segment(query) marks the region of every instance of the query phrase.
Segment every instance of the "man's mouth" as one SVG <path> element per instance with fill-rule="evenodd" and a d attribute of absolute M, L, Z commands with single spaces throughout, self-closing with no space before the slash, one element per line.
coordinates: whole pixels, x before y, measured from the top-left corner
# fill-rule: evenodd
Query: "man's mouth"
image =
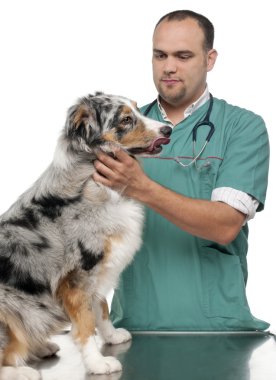
<path fill-rule="evenodd" d="M 162 77 L 161 82 L 167 84 L 167 85 L 171 85 L 179 83 L 180 81 L 179 79 L 169 78 L 163 78 Z"/>

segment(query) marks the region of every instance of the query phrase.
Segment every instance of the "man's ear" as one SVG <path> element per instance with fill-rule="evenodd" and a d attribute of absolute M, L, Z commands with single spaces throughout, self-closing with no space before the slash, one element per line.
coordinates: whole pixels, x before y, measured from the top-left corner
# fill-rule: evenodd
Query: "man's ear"
<path fill-rule="evenodd" d="M 218 53 L 215 49 L 211 49 L 208 53 L 207 58 L 207 70 L 208 72 L 212 70 L 215 64 L 218 54 Z"/>

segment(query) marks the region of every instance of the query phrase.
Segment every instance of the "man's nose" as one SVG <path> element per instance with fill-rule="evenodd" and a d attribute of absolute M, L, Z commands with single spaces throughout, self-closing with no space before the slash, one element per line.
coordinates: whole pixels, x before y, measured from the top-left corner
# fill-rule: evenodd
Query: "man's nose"
<path fill-rule="evenodd" d="M 177 70 L 176 62 L 175 62 L 174 58 L 170 57 L 168 57 L 164 63 L 164 65 L 163 69 L 165 74 L 175 73 Z"/>

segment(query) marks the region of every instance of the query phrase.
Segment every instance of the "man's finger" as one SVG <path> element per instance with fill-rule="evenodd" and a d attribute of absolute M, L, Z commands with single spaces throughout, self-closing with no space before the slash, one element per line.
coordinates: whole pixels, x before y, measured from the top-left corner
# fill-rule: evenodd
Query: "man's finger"
<path fill-rule="evenodd" d="M 106 186 L 110 187 L 111 185 L 110 181 L 105 177 L 101 175 L 97 172 L 94 172 L 92 175 L 93 180 L 97 183 L 99 183 Z"/>
<path fill-rule="evenodd" d="M 108 167 L 113 170 L 116 169 L 118 170 L 120 166 L 120 163 L 115 159 L 111 157 L 105 153 L 101 152 L 100 151 L 97 155 L 98 161 L 99 161 L 105 165 L 107 167 Z"/>
<path fill-rule="evenodd" d="M 115 151 L 115 155 L 118 161 L 123 162 L 121 163 L 126 163 L 132 160 L 132 159 L 129 155 L 128 153 L 121 149 L 119 149 Z"/>
<path fill-rule="evenodd" d="M 114 172 L 113 171 L 110 167 L 110 165 L 108 165 L 104 162 L 101 160 L 97 160 L 94 162 L 94 166 L 97 172 L 105 177 L 110 179 L 114 176 Z"/>

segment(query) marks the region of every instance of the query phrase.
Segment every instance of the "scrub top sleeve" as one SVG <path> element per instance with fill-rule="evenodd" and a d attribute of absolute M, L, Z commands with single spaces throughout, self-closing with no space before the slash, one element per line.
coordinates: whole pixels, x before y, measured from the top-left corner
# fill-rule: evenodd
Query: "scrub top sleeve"
<path fill-rule="evenodd" d="M 244 192 L 256 198 L 260 203 L 257 211 L 261 211 L 264 207 L 268 180 L 269 158 L 269 143 L 267 131 L 264 122 L 262 118 L 249 111 L 242 110 L 240 115 L 237 117 L 235 122 L 229 120 L 229 126 L 231 126 L 231 132 L 226 144 L 222 163 L 219 169 L 215 187 L 230 187 Z"/>

